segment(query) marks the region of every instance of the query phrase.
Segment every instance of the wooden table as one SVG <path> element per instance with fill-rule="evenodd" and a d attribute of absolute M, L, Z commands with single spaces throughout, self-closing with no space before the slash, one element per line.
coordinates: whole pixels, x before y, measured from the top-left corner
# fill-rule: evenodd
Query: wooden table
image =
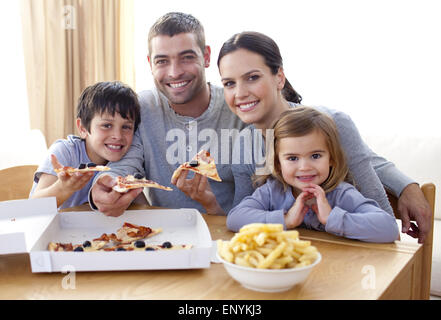
<path fill-rule="evenodd" d="M 301 238 L 311 240 L 322 254 L 322 262 L 313 269 L 305 282 L 288 291 L 279 293 L 264 293 L 252 291 L 244 288 L 227 274 L 222 264 L 211 264 L 211 268 L 190 270 L 120 271 L 108 272 L 78 272 L 69 281 L 74 280 L 75 288 L 63 289 L 63 282 L 69 274 L 57 273 L 31 273 L 29 254 L 20 254 L 0 256 L 0 299 L 187 299 L 191 300 L 216 299 L 251 299 L 256 300 L 283 299 L 419 299 L 420 285 L 422 247 L 417 244 L 407 244 L 398 242 L 391 244 L 369 244 L 337 237 L 323 232 L 299 229 Z M 220 239 L 229 240 L 234 234 L 226 229 L 224 216 L 204 215 L 213 240 Z M 77 207 L 81 211 L 89 207 Z"/>

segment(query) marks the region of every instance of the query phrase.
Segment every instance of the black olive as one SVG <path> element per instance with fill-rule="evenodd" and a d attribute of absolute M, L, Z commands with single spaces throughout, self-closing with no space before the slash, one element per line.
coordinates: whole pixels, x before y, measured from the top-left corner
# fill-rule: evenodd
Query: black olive
<path fill-rule="evenodd" d="M 87 240 L 83 243 L 83 247 L 90 247 L 91 246 L 91 242 Z"/>
<path fill-rule="evenodd" d="M 86 164 L 82 163 L 81 163 L 78 168 L 79 169 L 85 169 L 86 168 Z"/>
<path fill-rule="evenodd" d="M 78 247 L 74 249 L 74 251 L 79 252 L 83 252 L 84 251 L 83 247 Z"/>
<path fill-rule="evenodd" d="M 118 251 L 126 251 L 126 249 L 122 247 L 119 247 L 115 250 Z"/>
<path fill-rule="evenodd" d="M 142 179 L 145 177 L 140 173 L 135 173 L 134 178 L 138 179 Z"/>
<path fill-rule="evenodd" d="M 134 245 L 136 248 L 144 248 L 145 246 L 145 242 L 141 240 L 139 240 L 135 242 Z"/>
<path fill-rule="evenodd" d="M 149 247 L 148 247 L 144 250 L 149 251 L 155 251 L 155 248 Z"/>
<path fill-rule="evenodd" d="M 190 161 L 189 165 L 192 167 L 197 167 L 199 164 L 197 160 L 193 160 L 191 161 Z"/>
<path fill-rule="evenodd" d="M 96 167 L 98 165 L 92 162 L 88 163 L 87 166 L 88 168 L 92 167 Z"/>
<path fill-rule="evenodd" d="M 171 248 L 172 246 L 172 244 L 171 243 L 167 241 L 168 242 L 164 242 L 162 245 L 163 248 Z"/>

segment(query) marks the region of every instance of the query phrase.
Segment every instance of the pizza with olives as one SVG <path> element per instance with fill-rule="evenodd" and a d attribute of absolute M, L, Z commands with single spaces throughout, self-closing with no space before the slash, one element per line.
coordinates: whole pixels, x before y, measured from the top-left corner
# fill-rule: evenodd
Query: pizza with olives
<path fill-rule="evenodd" d="M 182 170 L 189 170 L 207 177 L 216 181 L 222 181 L 218 174 L 214 160 L 214 158 L 210 156 L 209 152 L 205 150 L 202 150 L 193 157 L 191 161 L 182 164 L 173 172 L 172 179 L 173 179 L 179 176 Z"/>
<path fill-rule="evenodd" d="M 162 228 L 154 229 L 147 227 L 125 222 L 122 227 L 118 229 L 115 233 L 108 234 L 104 233 L 98 238 L 91 240 L 93 241 L 86 240 L 81 244 L 53 242 L 48 243 L 48 251 L 74 251 L 78 252 L 109 251 L 127 251 L 140 250 L 151 251 L 171 249 L 190 249 L 193 245 L 185 244 L 173 244 L 167 240 L 161 244 L 149 244 L 144 241 L 144 239 L 152 237 L 162 232 Z"/>
<path fill-rule="evenodd" d="M 125 177 L 120 176 L 116 178 L 116 185 L 112 189 L 116 191 L 122 193 L 128 192 L 129 190 L 134 189 L 148 187 L 153 188 L 157 188 L 163 190 L 170 191 L 174 190 L 172 188 L 163 186 L 158 183 L 151 180 L 145 179 L 144 177 L 135 175 L 129 175 Z"/>
<path fill-rule="evenodd" d="M 106 166 L 100 165 L 96 165 L 96 164 L 91 162 L 91 163 L 84 164 L 80 164 L 78 168 L 74 168 L 69 166 L 65 166 L 58 168 L 54 168 L 55 173 L 64 172 L 70 174 L 77 172 L 83 172 L 102 171 L 106 171 L 110 170 L 110 168 Z"/>

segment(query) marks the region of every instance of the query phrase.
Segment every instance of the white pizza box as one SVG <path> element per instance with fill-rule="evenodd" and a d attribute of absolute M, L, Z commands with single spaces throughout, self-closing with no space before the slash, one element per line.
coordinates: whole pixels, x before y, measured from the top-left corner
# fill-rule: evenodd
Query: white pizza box
<path fill-rule="evenodd" d="M 100 271 L 134 270 L 185 269 L 209 268 L 212 243 L 210 233 L 204 219 L 196 209 L 166 209 L 144 210 L 129 210 L 119 217 L 108 217 L 102 214 L 89 211 L 79 212 L 58 212 L 55 198 L 43 198 L 39 199 L 16 200 L 0 202 L 0 254 L 29 253 L 32 272 Z M 166 241 L 176 244 L 192 244 L 191 249 L 185 249 L 150 251 L 117 251 L 79 252 L 52 252 L 47 250 L 48 242 L 55 242 L 80 244 L 85 241 L 100 237 L 103 233 L 115 233 L 125 222 L 147 226 L 155 229 L 162 228 L 162 232 L 150 238 L 145 239 L 146 244 L 161 244 Z"/>

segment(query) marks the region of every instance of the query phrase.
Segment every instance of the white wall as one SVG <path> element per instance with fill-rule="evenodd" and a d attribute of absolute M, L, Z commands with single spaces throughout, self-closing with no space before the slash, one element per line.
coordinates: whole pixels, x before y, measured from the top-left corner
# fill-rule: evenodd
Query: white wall
<path fill-rule="evenodd" d="M 341 0 L 270 0 L 222 0 L 208 6 L 206 1 L 181 1 L 171 0 L 152 6 L 149 1 L 135 0 L 136 11 L 135 22 L 137 90 L 149 88 L 153 85 L 146 58 L 148 29 L 157 18 L 168 11 L 180 11 L 190 13 L 199 19 L 205 27 L 207 44 L 212 48 L 212 63 L 206 74 L 209 81 L 220 84 L 216 61 L 222 43 L 235 33 L 247 30 L 260 31 L 272 37 L 278 43 L 284 58 L 285 73 L 290 81 L 303 98 L 303 103 L 307 105 L 323 105 L 344 111 L 350 115 L 373 150 L 393 161 L 401 170 L 421 183 L 432 181 L 440 188 L 437 199 L 439 219 L 441 200 L 441 136 L 438 112 L 441 108 L 441 43 L 440 39 L 441 21 L 441 4 L 435 0 L 363 0 L 359 1 Z"/>
<path fill-rule="evenodd" d="M 216 63 L 218 52 L 223 42 L 236 32 L 251 30 L 263 32 L 274 38 L 281 48 L 287 77 L 304 98 L 303 103 L 309 105 L 323 105 L 344 111 L 351 115 L 361 133 L 375 151 L 394 161 L 399 168 L 420 182 L 433 181 L 440 187 L 437 199 L 438 207 L 437 212 L 441 215 L 441 172 L 439 164 L 441 159 L 441 131 L 438 124 L 439 120 L 441 77 L 440 5 L 438 0 L 330 0 L 270 0 L 224 0 L 212 3 L 202 0 L 155 2 L 153 6 L 151 1 L 135 0 L 137 91 L 152 87 L 150 71 L 146 61 L 148 29 L 157 18 L 168 11 L 181 11 L 191 13 L 201 20 L 206 30 L 207 43 L 212 47 L 212 66 L 206 71 L 209 81 L 220 84 Z M 0 133 L 5 147 L 0 152 L 2 158 L 10 152 L 9 145 L 18 145 L 29 132 L 29 124 L 22 49 L 18 1 L 0 1 L 0 33 L 2 40 L 2 49 L 0 53 L 0 92 L 2 99 L 0 106 Z"/>

